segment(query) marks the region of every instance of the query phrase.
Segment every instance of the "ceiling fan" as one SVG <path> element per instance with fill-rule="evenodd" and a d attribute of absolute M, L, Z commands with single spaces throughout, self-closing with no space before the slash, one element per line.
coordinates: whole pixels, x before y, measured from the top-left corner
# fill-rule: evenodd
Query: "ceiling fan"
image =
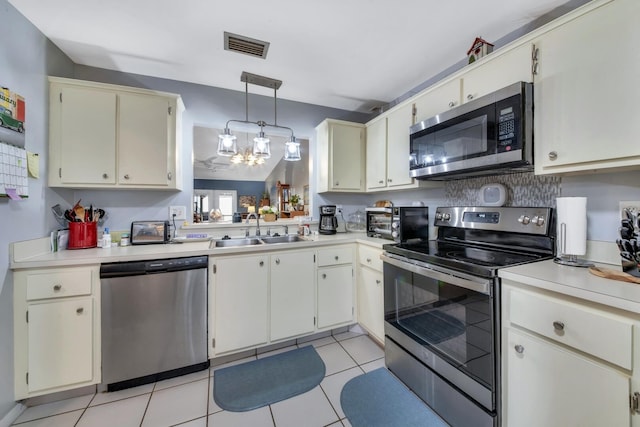
<path fill-rule="evenodd" d="M 217 156 L 212 156 L 204 160 L 195 159 L 195 164 L 197 168 L 199 166 L 208 169 L 214 172 L 221 170 L 227 170 L 230 166 L 229 161 L 218 162 L 214 161 L 219 157 Z"/>

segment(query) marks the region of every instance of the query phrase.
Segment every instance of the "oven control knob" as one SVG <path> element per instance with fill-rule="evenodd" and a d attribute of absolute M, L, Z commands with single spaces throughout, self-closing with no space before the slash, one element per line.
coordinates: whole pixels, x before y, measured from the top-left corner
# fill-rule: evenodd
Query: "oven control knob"
<path fill-rule="evenodd" d="M 442 219 L 445 221 L 449 221 L 451 219 L 451 215 L 449 213 L 446 213 L 442 214 Z"/>
<path fill-rule="evenodd" d="M 531 221 L 532 221 L 533 224 L 539 226 L 543 226 L 545 223 L 545 218 L 542 216 L 534 216 Z"/>
<path fill-rule="evenodd" d="M 398 229 L 399 225 L 399 223 L 394 221 L 393 223 L 392 221 L 391 228 L 395 230 L 396 229 Z"/>
<path fill-rule="evenodd" d="M 528 225 L 530 223 L 530 219 L 529 217 L 525 215 L 521 215 L 518 219 L 518 223 L 519 222 L 524 225 Z"/>
<path fill-rule="evenodd" d="M 440 212 L 436 212 L 435 217 L 436 220 L 442 220 L 443 218 L 443 214 Z"/>
<path fill-rule="evenodd" d="M 391 236 L 395 239 L 396 239 L 400 236 L 399 235 L 398 231 L 394 231 L 396 230 L 392 231 Z"/>

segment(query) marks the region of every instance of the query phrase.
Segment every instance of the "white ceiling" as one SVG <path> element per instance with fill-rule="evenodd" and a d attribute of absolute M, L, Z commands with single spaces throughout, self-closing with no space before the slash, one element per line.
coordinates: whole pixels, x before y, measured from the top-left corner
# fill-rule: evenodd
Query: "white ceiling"
<path fill-rule="evenodd" d="M 8 0 L 77 64 L 244 91 L 240 76 L 243 71 L 283 80 L 283 85 L 278 91 L 279 98 L 354 111 L 368 112 L 371 108 L 394 100 L 463 58 L 477 35 L 493 42 L 568 1 L 564 0 L 464 0 L 458 1 L 426 0 L 327 0 L 323 1 L 275 0 L 268 1 L 172 0 L 56 0 Z M 271 42 L 267 58 L 261 59 L 223 50 L 223 31 Z M 252 92 L 273 96 L 271 89 L 252 87 Z"/>

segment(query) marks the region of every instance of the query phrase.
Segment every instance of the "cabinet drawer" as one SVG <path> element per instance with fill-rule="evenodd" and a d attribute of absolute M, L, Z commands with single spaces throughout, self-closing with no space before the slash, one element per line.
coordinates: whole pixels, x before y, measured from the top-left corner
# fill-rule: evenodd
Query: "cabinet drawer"
<path fill-rule="evenodd" d="M 336 248 L 322 249 L 318 250 L 318 267 L 344 264 L 349 264 L 353 262 L 353 251 L 351 246 L 346 247 L 340 247 Z"/>
<path fill-rule="evenodd" d="M 380 257 L 382 250 L 380 249 L 360 245 L 358 251 L 358 258 L 360 266 L 366 266 L 378 271 L 383 272 L 383 263 Z"/>
<path fill-rule="evenodd" d="M 522 291 L 510 290 L 509 320 L 513 324 L 525 328 L 548 338 L 610 362 L 627 369 L 632 369 L 632 340 L 633 326 L 631 322 L 623 318 L 610 313 L 547 296 L 534 294 Z"/>
<path fill-rule="evenodd" d="M 67 297 L 81 295 L 90 295 L 92 282 L 92 270 L 88 268 L 80 269 L 46 270 L 28 273 L 26 278 L 27 286 L 27 300 L 33 300 L 51 298 Z"/>

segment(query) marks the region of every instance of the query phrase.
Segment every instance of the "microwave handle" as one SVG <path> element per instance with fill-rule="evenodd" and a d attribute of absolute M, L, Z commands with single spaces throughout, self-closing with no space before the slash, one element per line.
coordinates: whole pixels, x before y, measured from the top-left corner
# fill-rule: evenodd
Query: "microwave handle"
<path fill-rule="evenodd" d="M 409 261 L 405 261 L 383 254 L 380 257 L 383 262 L 416 274 L 444 281 L 453 285 L 457 286 L 487 295 L 490 295 L 491 286 L 491 281 L 486 279 L 474 278 L 464 278 L 454 274 L 446 273 L 413 263 Z"/>

